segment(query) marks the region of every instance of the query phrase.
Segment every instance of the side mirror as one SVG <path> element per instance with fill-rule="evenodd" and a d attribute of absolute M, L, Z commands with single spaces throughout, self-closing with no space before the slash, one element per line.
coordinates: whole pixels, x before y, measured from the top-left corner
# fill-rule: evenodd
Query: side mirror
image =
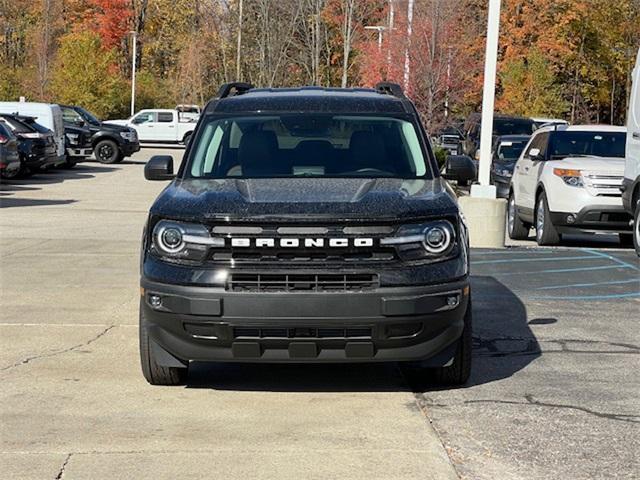
<path fill-rule="evenodd" d="M 459 183 L 464 183 L 475 180 L 477 174 L 476 167 L 473 161 L 469 156 L 464 155 L 446 156 L 445 166 L 445 170 L 443 177 L 450 180 L 455 180 Z"/>
<path fill-rule="evenodd" d="M 146 164 L 144 170 L 145 179 L 153 181 L 159 181 L 172 180 L 175 176 L 173 172 L 173 157 L 169 155 L 157 155 L 152 157 Z"/>
<path fill-rule="evenodd" d="M 539 148 L 534 148 L 529 151 L 529 158 L 533 161 L 543 161 L 544 159 Z"/>

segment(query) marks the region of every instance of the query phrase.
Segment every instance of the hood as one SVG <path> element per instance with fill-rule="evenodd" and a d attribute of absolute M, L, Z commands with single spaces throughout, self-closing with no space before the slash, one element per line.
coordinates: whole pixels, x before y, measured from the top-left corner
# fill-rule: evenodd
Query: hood
<path fill-rule="evenodd" d="M 189 220 L 222 219 L 226 221 L 235 219 L 250 220 L 312 221 L 320 219 L 374 221 L 432 217 L 458 214 L 458 209 L 454 194 L 445 181 L 438 178 L 434 180 L 303 178 L 287 178 L 283 179 L 225 179 L 213 180 L 197 179 L 175 180 L 158 197 L 151 209 L 152 214 L 169 218 Z"/>
<path fill-rule="evenodd" d="M 103 127 L 104 126 L 110 125 L 117 126 L 115 125 L 121 126 L 125 126 L 127 125 L 129 121 L 127 120 L 109 120 L 102 122 Z"/>
<path fill-rule="evenodd" d="M 624 175 L 625 158 L 607 157 L 568 157 L 558 161 L 552 161 L 554 167 L 579 170 L 592 173 L 604 173 L 618 175 L 616 174 Z"/>
<path fill-rule="evenodd" d="M 94 127 L 99 130 L 108 131 L 117 133 L 132 130 L 130 127 L 118 124 L 115 124 L 103 122 L 100 127 Z"/>

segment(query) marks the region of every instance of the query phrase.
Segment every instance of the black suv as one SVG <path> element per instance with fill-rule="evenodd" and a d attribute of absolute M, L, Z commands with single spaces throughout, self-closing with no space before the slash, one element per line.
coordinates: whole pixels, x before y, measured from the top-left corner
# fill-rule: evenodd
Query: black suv
<path fill-rule="evenodd" d="M 95 156 L 98 161 L 105 164 L 119 163 L 125 158 L 140 150 L 140 144 L 136 132 L 133 128 L 111 124 L 103 123 L 88 111 L 81 107 L 75 106 L 60 105 L 62 111 L 65 124 L 88 128 L 90 135 L 90 142 Z"/>
<path fill-rule="evenodd" d="M 471 368 L 471 308 L 467 230 L 450 186 L 438 174 L 436 161 L 415 108 L 396 84 L 382 83 L 374 89 L 340 89 L 309 87 L 289 89 L 255 89 L 244 83 L 223 84 L 217 98 L 207 103 L 176 175 L 171 156 L 154 156 L 144 168 L 148 180 L 172 180 L 152 205 L 143 237 L 141 261 L 140 349 L 143 375 L 152 384 L 179 384 L 185 382 L 190 361 L 242 362 L 367 362 L 404 361 L 433 370 L 433 380 L 443 384 L 465 383 Z M 476 171 L 468 157 L 453 157 L 447 175 L 467 181 Z"/>

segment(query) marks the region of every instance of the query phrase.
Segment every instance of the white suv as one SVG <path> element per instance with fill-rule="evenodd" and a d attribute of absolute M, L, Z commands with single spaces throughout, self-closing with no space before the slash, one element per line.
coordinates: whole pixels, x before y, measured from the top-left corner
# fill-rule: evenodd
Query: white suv
<path fill-rule="evenodd" d="M 507 226 L 510 239 L 527 239 L 531 225 L 536 228 L 536 239 L 539 245 L 551 245 L 560 242 L 562 234 L 578 231 L 596 233 L 618 233 L 622 243 L 626 245 L 632 243 L 631 216 L 623 209 L 620 188 L 623 179 L 626 135 L 625 127 L 601 126 L 557 126 L 541 128 L 534 134 L 518 160 L 515 167 L 509 196 Z"/>

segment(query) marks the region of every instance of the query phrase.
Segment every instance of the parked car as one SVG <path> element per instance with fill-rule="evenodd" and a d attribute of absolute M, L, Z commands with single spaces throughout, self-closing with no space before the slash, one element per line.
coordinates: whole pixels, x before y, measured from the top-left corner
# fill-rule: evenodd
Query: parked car
<path fill-rule="evenodd" d="M 300 88 L 296 89 L 257 89 L 243 83 L 223 85 L 217 98 L 206 105 L 192 144 L 187 148 L 182 166 L 176 176 L 171 155 L 153 156 L 145 166 L 146 179 L 170 181 L 151 207 L 141 245 L 140 354 L 143 375 L 150 384 L 173 385 L 185 382 L 191 361 L 290 363 L 324 363 L 413 362 L 417 372 L 429 372 L 431 380 L 446 386 L 465 383 L 470 375 L 472 356 L 472 312 L 469 280 L 468 233 L 453 191 L 438 174 L 436 161 L 416 110 L 399 85 L 384 83 L 373 89 Z M 449 175 L 473 176 L 473 166 L 468 158 L 458 158 Z"/>
<path fill-rule="evenodd" d="M 56 153 L 62 164 L 65 160 L 65 148 L 64 125 L 61 108 L 56 104 L 52 104 L 29 102 L 0 102 L 0 113 L 17 115 L 21 116 L 34 118 L 38 123 L 52 132 L 56 145 Z"/>
<path fill-rule="evenodd" d="M 565 120 L 561 119 L 548 118 L 538 117 L 532 117 L 533 122 L 534 120 L 535 129 L 537 129 L 548 126 L 568 126 L 569 122 Z"/>
<path fill-rule="evenodd" d="M 494 119 L 492 136 L 517 135 L 531 135 L 536 129 L 536 125 L 533 119 L 501 115 L 496 115 Z M 465 124 L 464 133 L 465 131 L 465 137 L 463 145 L 463 152 L 464 154 L 476 159 L 480 144 L 481 124 L 481 113 L 474 113 L 469 116 Z"/>
<path fill-rule="evenodd" d="M 572 126 L 568 127 L 546 127 L 536 131 L 515 166 L 508 202 L 508 233 L 511 239 L 525 239 L 531 226 L 535 227 L 537 244 L 548 245 L 559 243 L 562 234 L 574 232 L 607 233 L 618 233 L 622 244 L 628 244 L 631 240 L 631 215 L 623 209 L 620 189 L 624 170 L 626 131 L 625 127 L 601 126 Z"/>
<path fill-rule="evenodd" d="M 168 109 L 146 109 L 139 112 L 128 120 L 112 120 L 105 123 L 130 127 L 136 129 L 140 142 L 165 143 L 179 143 L 188 144 L 190 138 L 195 128 L 197 123 L 191 120 L 184 121 L 180 119 L 179 111 Z"/>
<path fill-rule="evenodd" d="M 626 159 L 622 191 L 622 199 L 625 210 L 633 216 L 633 239 L 636 252 L 640 257 L 640 51 L 639 49 L 633 76 L 633 86 L 629 104 L 627 127 Z"/>
<path fill-rule="evenodd" d="M 441 148 L 445 150 L 448 155 L 457 155 L 461 154 L 462 150 L 462 138 L 457 134 L 446 133 L 437 137 L 436 145 Z"/>
<path fill-rule="evenodd" d="M 522 135 L 495 136 L 492 149 L 492 163 L 490 173 L 490 178 L 491 184 L 496 186 L 497 192 L 497 196 L 501 198 L 507 198 L 508 196 L 515 164 L 528 142 L 531 136 Z"/>
<path fill-rule="evenodd" d="M 0 121 L 0 177 L 5 178 L 14 178 L 20 170 L 20 161 L 18 151 L 18 139 L 8 127 L 4 123 Z"/>
<path fill-rule="evenodd" d="M 117 163 L 130 156 L 140 150 L 140 144 L 138 139 L 136 130 L 132 128 L 108 123 L 100 121 L 97 117 L 82 107 L 77 106 L 61 105 L 64 120 L 69 124 L 88 128 L 91 135 L 90 141 L 95 157 L 99 162 L 107 164 Z"/>
<path fill-rule="evenodd" d="M 51 167 L 61 165 L 65 161 L 64 157 L 60 158 L 57 153 L 57 144 L 54 136 L 52 132 L 46 128 L 40 125 L 31 117 L 23 117 L 14 115 L 0 114 L 0 119 L 14 134 L 18 139 L 18 150 L 21 162 L 21 167 L 18 175 L 25 176 L 40 170 L 45 170 Z"/>

